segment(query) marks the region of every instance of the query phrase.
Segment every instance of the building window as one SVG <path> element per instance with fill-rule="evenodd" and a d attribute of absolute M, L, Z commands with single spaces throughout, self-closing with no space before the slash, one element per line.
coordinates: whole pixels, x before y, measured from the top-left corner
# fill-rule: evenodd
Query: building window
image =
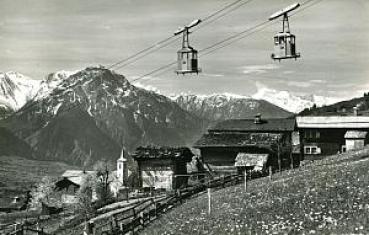
<path fill-rule="evenodd" d="M 316 155 L 321 153 L 321 149 L 319 147 L 315 146 L 305 146 L 304 148 L 304 152 L 305 154 L 309 154 Z"/>

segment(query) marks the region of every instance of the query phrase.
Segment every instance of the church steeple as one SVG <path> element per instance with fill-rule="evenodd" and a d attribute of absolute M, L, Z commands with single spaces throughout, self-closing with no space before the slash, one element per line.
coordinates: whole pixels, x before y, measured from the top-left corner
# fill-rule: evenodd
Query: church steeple
<path fill-rule="evenodd" d="M 125 176 L 124 172 L 126 171 L 125 167 L 125 163 L 127 160 L 128 159 L 124 158 L 124 148 L 123 146 L 121 152 L 120 157 L 117 161 L 117 177 L 119 182 L 123 185 L 124 181 L 124 176 Z"/>

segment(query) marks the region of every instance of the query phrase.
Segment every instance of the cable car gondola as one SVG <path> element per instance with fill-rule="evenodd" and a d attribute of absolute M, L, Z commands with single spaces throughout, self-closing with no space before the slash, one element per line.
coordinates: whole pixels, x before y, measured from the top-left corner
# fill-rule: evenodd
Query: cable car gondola
<path fill-rule="evenodd" d="M 199 24 L 202 21 L 199 19 L 194 21 L 190 24 L 181 28 L 174 33 L 174 35 L 178 35 L 183 32 L 182 47 L 177 53 L 177 69 L 175 72 L 178 74 L 183 74 L 181 75 L 194 73 L 198 74 L 201 70 L 198 66 L 198 51 L 189 45 L 189 33 L 190 35 L 189 29 Z"/>
<path fill-rule="evenodd" d="M 291 34 L 290 31 L 288 16 L 288 13 L 298 8 L 301 5 L 298 3 L 294 3 L 296 4 L 291 5 L 286 8 L 275 13 L 269 17 L 270 21 L 278 18 L 282 16 L 283 16 L 283 31 L 279 33 L 274 36 L 274 53 L 270 55 L 272 59 L 275 60 L 290 59 L 294 58 L 295 60 L 300 57 L 300 53 L 296 53 L 296 39 L 295 35 Z"/>

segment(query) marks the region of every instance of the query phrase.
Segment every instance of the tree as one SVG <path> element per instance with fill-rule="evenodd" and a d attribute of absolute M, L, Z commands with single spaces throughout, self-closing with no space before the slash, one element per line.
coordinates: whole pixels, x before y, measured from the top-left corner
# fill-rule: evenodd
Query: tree
<path fill-rule="evenodd" d="M 103 205 L 109 202 L 113 197 L 112 193 L 110 189 L 110 185 L 114 179 L 111 177 L 111 173 L 113 168 L 113 164 L 109 161 L 105 159 L 101 160 L 100 160 L 95 163 L 93 168 L 96 172 L 97 181 L 96 186 L 96 191 L 97 197 L 99 202 Z"/>
<path fill-rule="evenodd" d="M 91 215 L 95 213 L 95 209 L 92 202 L 93 198 L 93 192 L 96 187 L 96 179 L 94 179 L 92 175 L 87 175 L 83 180 L 79 189 L 76 196 L 77 196 L 78 200 L 77 209 L 78 209 L 80 214 L 87 218 Z"/>
<path fill-rule="evenodd" d="M 55 185 L 55 179 L 49 176 L 46 176 L 42 178 L 40 182 L 36 184 L 36 185 L 31 191 L 31 197 L 30 208 L 36 209 L 37 208 L 41 208 L 42 204 L 43 203 L 50 204 L 51 200 L 51 196 L 54 191 Z"/>

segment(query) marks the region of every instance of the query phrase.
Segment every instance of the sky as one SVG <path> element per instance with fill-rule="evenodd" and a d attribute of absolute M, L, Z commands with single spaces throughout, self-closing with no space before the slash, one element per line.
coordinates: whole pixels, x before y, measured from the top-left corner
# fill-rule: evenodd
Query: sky
<path fill-rule="evenodd" d="M 206 56 L 200 57 L 199 64 L 203 71 L 200 75 L 178 76 L 174 73 L 175 67 L 167 71 L 140 80 L 135 84 L 157 90 L 166 95 L 182 93 L 200 94 L 231 93 L 250 96 L 263 86 L 277 90 L 286 90 L 300 95 L 312 94 L 335 97 L 353 97 L 369 90 L 369 0 L 323 0 L 317 4 L 297 14 L 290 19 L 291 32 L 296 35 L 297 51 L 301 53 L 301 59 L 276 62 L 271 60 L 270 55 L 273 51 L 273 37 L 281 28 L 281 21 L 275 24 Z M 98 65 L 108 66 L 172 35 L 179 27 L 187 24 L 195 19 L 203 18 L 234 1 L 232 0 L 98 0 L 0 0 L 0 71 L 16 71 L 35 79 L 43 79 L 49 73 L 61 70 L 68 70 L 72 71 Z M 290 0 L 253 0 L 215 22 L 202 26 L 190 35 L 190 45 L 199 50 L 267 20 L 271 14 L 295 2 Z M 132 80 L 176 60 L 176 51 L 182 46 L 179 40 L 171 45 L 116 71 Z"/>

